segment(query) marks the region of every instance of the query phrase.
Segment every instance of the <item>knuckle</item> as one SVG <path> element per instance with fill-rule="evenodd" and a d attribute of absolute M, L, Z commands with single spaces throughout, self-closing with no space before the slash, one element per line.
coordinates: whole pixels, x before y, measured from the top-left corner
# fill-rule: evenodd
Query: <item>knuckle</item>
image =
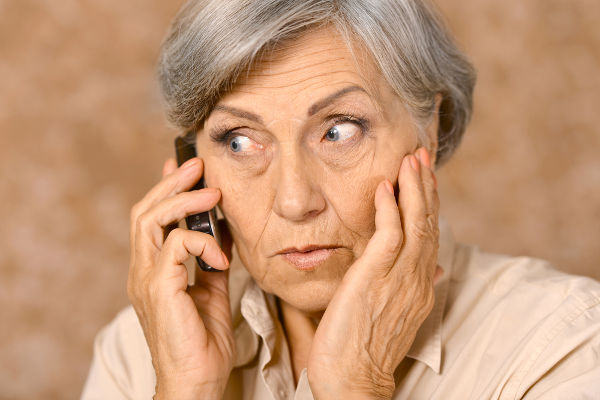
<path fill-rule="evenodd" d="M 186 238 L 190 231 L 186 229 L 180 228 L 176 228 L 169 232 L 164 242 L 163 248 L 167 249 L 171 249 L 179 245 L 183 244 L 185 248 L 184 242 Z"/>
<path fill-rule="evenodd" d="M 136 222 L 140 215 L 142 206 L 141 205 L 139 201 L 138 203 L 134 204 L 131 209 L 130 212 L 130 221 L 132 224 Z"/>
<path fill-rule="evenodd" d="M 410 229 L 411 234 L 415 239 L 419 241 L 423 241 L 429 238 L 430 236 L 430 229 L 428 229 L 427 224 L 422 221 L 418 221 L 420 222 L 415 222 L 411 224 Z"/>
<path fill-rule="evenodd" d="M 186 234 L 187 230 L 182 228 L 177 227 L 170 232 L 167 237 L 167 241 L 174 242 L 181 242 L 183 241 Z"/>
<path fill-rule="evenodd" d="M 414 278 L 412 279 L 417 279 L 419 270 L 420 260 L 419 256 L 415 252 L 411 252 L 405 255 L 405 259 L 406 271 L 410 272 L 410 276 Z"/>
<path fill-rule="evenodd" d="M 425 179 L 423 179 L 424 190 L 427 192 L 431 192 L 435 191 L 434 182 L 430 172 L 429 174 L 426 174 Z"/>
<path fill-rule="evenodd" d="M 427 222 L 427 223 L 430 228 L 431 232 L 431 236 L 435 238 L 439 237 L 439 229 L 438 218 L 436 214 L 430 214 L 426 216 Z"/>
<path fill-rule="evenodd" d="M 161 180 L 161 185 L 164 185 L 166 194 L 165 197 L 171 197 L 178 193 L 178 185 L 182 179 L 180 175 L 178 176 L 177 174 L 173 174 L 165 177 Z"/>
<path fill-rule="evenodd" d="M 146 211 L 139 216 L 136 221 L 136 227 L 138 232 L 148 229 L 152 219 L 152 214 L 148 211 Z"/>

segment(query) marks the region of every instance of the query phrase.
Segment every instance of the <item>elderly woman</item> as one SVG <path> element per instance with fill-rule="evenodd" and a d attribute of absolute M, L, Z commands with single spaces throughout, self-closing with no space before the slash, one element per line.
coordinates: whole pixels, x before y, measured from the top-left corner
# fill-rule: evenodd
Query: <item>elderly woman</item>
<path fill-rule="evenodd" d="M 471 113 L 474 71 L 456 47 L 429 4 L 419 0 L 339 0 L 289 1 L 191 0 L 180 10 L 161 52 L 160 77 L 171 120 L 195 139 L 198 156 L 178 168 L 173 159 L 164 163 L 163 178 L 131 211 L 131 256 L 128 291 L 132 304 L 97 336 L 94 359 L 84 391 L 84 399 L 312 399 L 600 399 L 600 285 L 593 280 L 559 273 L 540 260 L 482 253 L 476 246 L 455 243 L 443 218 L 438 225 L 439 203 L 434 172 L 456 150 Z M 180 220 L 218 206 L 223 217 L 222 242 L 203 232 L 171 227 Z M 189 285 L 185 261 L 195 255 L 220 272 L 195 271 L 195 284 Z M 207 188 L 189 191 L 204 176 Z"/>

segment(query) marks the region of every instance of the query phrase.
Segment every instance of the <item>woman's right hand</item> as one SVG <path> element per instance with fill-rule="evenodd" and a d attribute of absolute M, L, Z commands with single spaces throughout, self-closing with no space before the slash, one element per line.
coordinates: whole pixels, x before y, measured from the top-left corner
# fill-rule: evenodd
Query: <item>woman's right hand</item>
<path fill-rule="evenodd" d="M 163 169 L 163 179 L 147 193 L 145 197 L 132 208 L 130 235 L 131 252 L 128 282 L 128 295 L 137 314 L 150 350 L 157 380 L 155 399 L 185 399 L 190 398 L 221 399 L 232 367 L 235 354 L 235 347 L 228 293 L 228 262 L 226 256 L 211 235 L 180 228 L 170 230 L 170 226 L 189 215 L 209 210 L 217 204 L 220 198 L 219 189 L 209 188 L 188 192 L 203 174 L 203 163 L 199 158 L 193 158 L 178 168 L 173 158 L 167 161 Z M 184 262 L 191 256 L 199 256 L 210 265 L 226 272 L 207 272 L 196 270 L 196 285 L 188 287 L 188 275 Z M 226 250 L 230 252 L 231 240 L 225 240 Z"/>

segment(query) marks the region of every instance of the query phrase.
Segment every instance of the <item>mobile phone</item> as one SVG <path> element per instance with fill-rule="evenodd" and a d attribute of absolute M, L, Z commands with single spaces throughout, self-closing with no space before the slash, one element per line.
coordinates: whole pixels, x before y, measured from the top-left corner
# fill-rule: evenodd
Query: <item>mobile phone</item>
<path fill-rule="evenodd" d="M 208 211 L 192 215 L 185 218 L 188 229 L 205 233 L 212 235 L 220 246 L 221 244 L 215 208 Z M 189 132 L 180 136 L 175 139 L 175 147 L 178 166 L 180 166 L 186 161 L 197 156 L 195 135 L 195 132 Z M 212 267 L 205 263 L 200 257 L 196 257 L 197 262 L 201 269 L 205 271 L 217 272 L 221 270 Z M 206 187 L 204 176 L 202 176 L 198 183 L 191 190 L 198 190 Z"/>

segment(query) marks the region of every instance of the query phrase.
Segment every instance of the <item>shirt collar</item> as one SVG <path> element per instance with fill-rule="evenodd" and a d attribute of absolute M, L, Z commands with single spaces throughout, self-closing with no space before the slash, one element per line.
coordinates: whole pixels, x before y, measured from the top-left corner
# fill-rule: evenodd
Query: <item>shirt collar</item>
<path fill-rule="evenodd" d="M 259 345 L 259 336 L 266 338 L 272 335 L 275 329 L 274 320 L 277 316 L 272 296 L 266 296 L 239 261 L 234 247 L 229 280 L 232 313 L 236 346 L 236 358 L 234 362 L 234 367 L 241 367 L 254 359 L 258 351 Z M 415 340 L 408 353 L 407 357 L 423 362 L 439 375 L 441 368 L 442 344 L 441 329 L 444 309 L 446 304 L 454 255 L 454 237 L 446 218 L 440 217 L 439 222 L 440 233 L 438 255 L 438 263 L 444 270 L 444 274 L 435 286 L 435 303 L 431 312 L 418 331 Z M 272 353 L 271 345 L 273 341 L 266 341 Z"/>
<path fill-rule="evenodd" d="M 232 248 L 233 254 L 231 261 L 229 273 L 229 286 L 230 302 L 236 347 L 236 357 L 234 361 L 234 367 L 239 367 L 248 363 L 254 359 L 258 351 L 259 345 L 259 337 L 256 328 L 260 328 L 262 321 L 267 328 L 273 325 L 273 321 L 271 318 L 267 322 L 264 318 L 264 312 L 267 308 L 264 296 L 255 289 L 256 284 L 239 260 L 235 247 Z M 248 309 L 253 310 L 264 310 L 261 314 L 263 318 L 257 319 L 258 311 L 249 313 Z"/>

